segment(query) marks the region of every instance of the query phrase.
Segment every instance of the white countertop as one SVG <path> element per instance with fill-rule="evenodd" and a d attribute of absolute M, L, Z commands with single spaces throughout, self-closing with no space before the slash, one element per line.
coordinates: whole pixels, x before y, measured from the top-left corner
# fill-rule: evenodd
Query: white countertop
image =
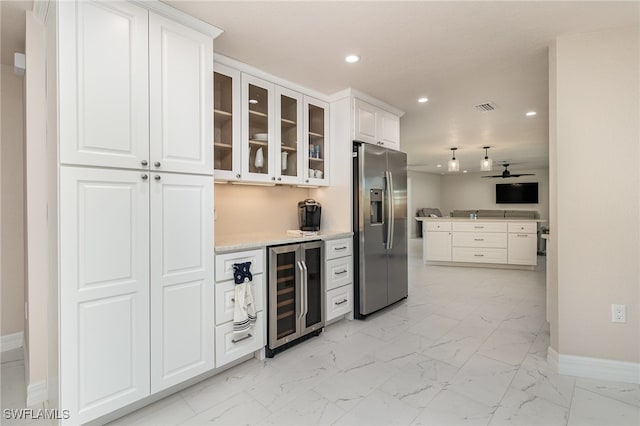
<path fill-rule="evenodd" d="M 293 236 L 289 235 L 285 232 L 273 232 L 275 233 L 253 234 L 236 234 L 222 237 L 216 236 L 215 241 L 215 251 L 217 254 L 237 251 L 263 248 L 267 246 L 318 240 L 330 240 L 344 238 L 352 238 L 353 232 L 319 232 L 318 235 L 306 236 Z"/>
<path fill-rule="evenodd" d="M 481 221 L 490 222 L 494 221 L 499 222 L 537 222 L 539 223 L 548 221 L 545 219 L 540 219 L 518 218 L 481 218 L 473 219 L 465 217 L 439 217 L 435 218 L 429 217 L 415 217 L 415 220 L 420 221 L 447 222 L 476 222 Z"/>

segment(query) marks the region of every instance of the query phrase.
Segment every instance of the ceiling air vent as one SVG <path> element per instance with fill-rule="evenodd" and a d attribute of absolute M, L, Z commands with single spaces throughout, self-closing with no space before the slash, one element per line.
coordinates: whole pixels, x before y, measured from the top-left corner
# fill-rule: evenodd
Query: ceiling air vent
<path fill-rule="evenodd" d="M 476 105 L 475 106 L 475 107 L 477 110 L 486 112 L 487 111 L 492 111 L 496 109 L 497 108 L 495 104 L 491 102 L 485 102 L 487 103 L 483 103 Z"/>

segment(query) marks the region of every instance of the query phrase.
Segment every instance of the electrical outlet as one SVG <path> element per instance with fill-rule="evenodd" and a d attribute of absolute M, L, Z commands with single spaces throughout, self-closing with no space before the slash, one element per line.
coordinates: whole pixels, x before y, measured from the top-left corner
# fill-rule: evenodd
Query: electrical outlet
<path fill-rule="evenodd" d="M 622 304 L 612 304 L 612 322 L 617 323 L 626 323 L 626 305 Z"/>

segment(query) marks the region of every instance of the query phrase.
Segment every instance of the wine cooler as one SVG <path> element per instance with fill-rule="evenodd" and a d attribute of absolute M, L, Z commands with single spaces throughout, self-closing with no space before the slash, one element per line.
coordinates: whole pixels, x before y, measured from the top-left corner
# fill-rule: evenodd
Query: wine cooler
<path fill-rule="evenodd" d="M 266 348 L 266 355 L 271 358 L 278 352 L 285 349 L 307 337 L 320 334 L 324 326 L 324 298 L 323 243 L 319 241 L 289 245 L 269 247 L 268 273 L 269 277 L 268 294 L 269 313 L 268 318 L 268 344 Z"/>

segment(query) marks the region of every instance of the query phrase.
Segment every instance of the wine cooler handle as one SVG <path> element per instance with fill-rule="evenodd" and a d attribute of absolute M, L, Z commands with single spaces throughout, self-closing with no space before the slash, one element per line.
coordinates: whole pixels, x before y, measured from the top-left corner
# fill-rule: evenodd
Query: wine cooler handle
<path fill-rule="evenodd" d="M 303 286 L 304 290 L 303 301 L 304 306 L 303 313 L 303 317 L 307 315 L 308 311 L 308 269 L 306 264 L 305 261 L 301 261 L 304 273 L 303 274 Z"/>
<path fill-rule="evenodd" d="M 302 318 L 303 314 L 302 303 L 303 305 L 303 297 L 302 292 L 303 292 L 304 270 L 301 261 L 297 261 L 297 266 L 300 272 L 300 278 L 298 282 L 300 283 L 300 290 L 298 293 L 298 295 L 300 302 L 298 306 L 300 307 L 299 313 L 296 317 L 298 321 Z"/>

